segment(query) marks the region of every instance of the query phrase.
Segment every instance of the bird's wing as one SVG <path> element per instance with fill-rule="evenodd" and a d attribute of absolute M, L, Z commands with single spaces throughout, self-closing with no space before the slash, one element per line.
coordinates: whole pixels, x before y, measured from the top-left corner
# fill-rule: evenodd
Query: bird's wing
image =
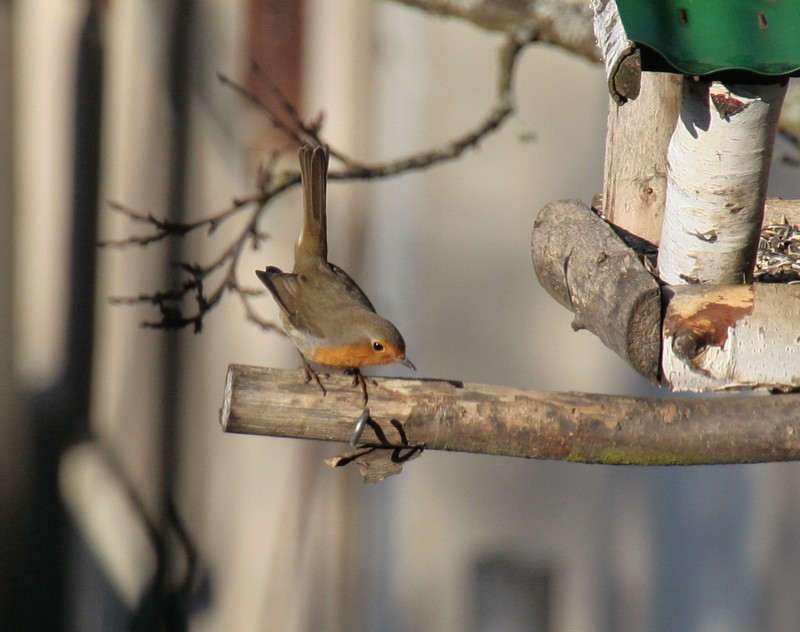
<path fill-rule="evenodd" d="M 304 276 L 285 272 L 274 266 L 269 266 L 263 271 L 257 270 L 256 275 L 268 289 L 283 313 L 294 328 L 307 332 L 315 336 L 323 336 L 319 326 L 314 324 L 316 313 L 313 305 L 308 306 L 304 309 L 300 309 L 302 298 L 303 288 L 308 282 Z"/>
<path fill-rule="evenodd" d="M 269 291 L 275 301 L 291 320 L 293 315 L 297 312 L 297 306 L 296 301 L 298 280 L 297 275 L 282 271 L 281 269 L 274 266 L 270 266 L 265 270 L 256 270 L 256 275 Z"/>
<path fill-rule="evenodd" d="M 362 307 L 366 308 L 370 311 L 375 312 L 375 309 L 366 295 L 357 284 L 343 269 L 332 263 L 328 263 L 331 270 L 335 274 L 336 283 L 341 286 L 349 300 L 359 304 Z"/>

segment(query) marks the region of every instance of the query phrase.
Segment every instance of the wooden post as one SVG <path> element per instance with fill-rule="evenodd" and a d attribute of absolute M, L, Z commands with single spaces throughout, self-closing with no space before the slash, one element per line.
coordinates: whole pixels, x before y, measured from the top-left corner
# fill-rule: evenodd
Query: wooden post
<path fill-rule="evenodd" d="M 661 321 L 661 297 L 659 284 L 641 261 L 640 255 L 627 245 L 611 226 L 579 200 L 563 200 L 547 204 L 537 216 L 532 236 L 532 261 L 539 281 L 549 294 L 575 314 L 573 329 L 586 329 L 598 336 L 605 345 L 617 353 L 642 375 L 658 384 L 660 375 Z"/>
<path fill-rule="evenodd" d="M 665 201 L 667 169 L 667 147 L 676 124 L 680 102 L 681 77 L 675 74 L 642 72 L 639 97 L 620 106 L 610 97 L 604 170 L 603 213 L 610 222 L 656 245 L 660 242 Z"/>

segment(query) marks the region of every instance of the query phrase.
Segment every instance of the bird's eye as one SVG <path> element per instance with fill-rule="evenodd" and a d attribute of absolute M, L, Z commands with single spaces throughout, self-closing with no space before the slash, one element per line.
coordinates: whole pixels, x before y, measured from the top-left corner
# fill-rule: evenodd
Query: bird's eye
<path fill-rule="evenodd" d="M 372 346 L 375 351 L 380 352 L 384 350 L 384 346 L 381 342 L 377 341 L 373 341 Z"/>

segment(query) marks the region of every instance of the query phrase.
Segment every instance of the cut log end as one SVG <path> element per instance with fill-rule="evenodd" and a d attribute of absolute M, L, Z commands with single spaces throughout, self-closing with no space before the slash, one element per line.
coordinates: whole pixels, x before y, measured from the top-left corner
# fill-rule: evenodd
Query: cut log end
<path fill-rule="evenodd" d="M 642 261 L 641 255 L 628 246 L 612 227 L 579 200 L 564 200 L 546 205 L 540 212 L 535 222 L 532 238 L 532 256 L 534 268 L 541 285 L 562 304 L 575 314 L 575 324 L 594 333 L 611 349 L 627 361 L 641 374 L 658 384 L 661 340 L 661 301 L 659 285 Z"/>

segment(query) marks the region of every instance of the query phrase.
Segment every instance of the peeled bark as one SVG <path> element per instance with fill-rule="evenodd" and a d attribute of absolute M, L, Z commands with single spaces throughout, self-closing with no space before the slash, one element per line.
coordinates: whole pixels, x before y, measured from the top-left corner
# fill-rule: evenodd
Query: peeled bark
<path fill-rule="evenodd" d="M 735 390 L 749 388 L 762 388 L 776 390 L 790 390 L 800 388 L 800 338 L 797 327 L 800 317 L 800 285 L 770 284 L 728 286 L 672 286 L 664 290 L 668 300 L 664 322 L 664 342 L 662 350 L 664 380 L 673 390 L 686 391 Z"/>
<path fill-rule="evenodd" d="M 637 99 L 620 106 L 610 99 L 604 171 L 603 214 L 611 223 L 656 245 L 660 242 L 665 202 L 667 171 L 667 148 L 677 120 L 680 103 L 681 83 L 680 75 L 644 72 L 641 77 L 641 91 Z"/>

